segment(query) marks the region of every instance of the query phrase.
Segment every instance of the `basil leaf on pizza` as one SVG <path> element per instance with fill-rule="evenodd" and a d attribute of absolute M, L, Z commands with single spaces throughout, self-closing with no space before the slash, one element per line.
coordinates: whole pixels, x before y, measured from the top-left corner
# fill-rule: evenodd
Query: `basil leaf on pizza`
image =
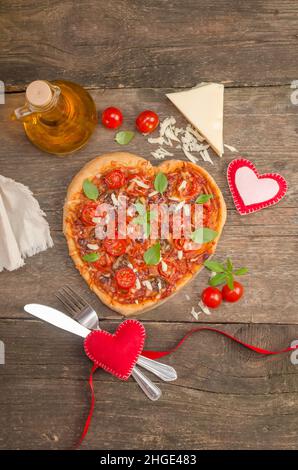
<path fill-rule="evenodd" d="M 191 238 L 195 243 L 203 244 L 214 240 L 218 235 L 218 232 L 213 230 L 209 228 L 203 227 L 205 228 L 199 228 L 192 233 Z"/>
<path fill-rule="evenodd" d="M 85 261 L 90 262 L 94 262 L 98 260 L 99 258 L 99 254 L 97 253 L 90 253 L 86 254 L 81 258 Z"/>
<path fill-rule="evenodd" d="M 165 174 L 161 172 L 158 172 L 156 176 L 154 182 L 154 186 L 155 190 L 162 194 L 165 192 L 168 186 L 168 180 Z"/>
<path fill-rule="evenodd" d="M 213 199 L 213 195 L 211 194 L 203 194 L 199 195 L 195 202 L 197 204 L 202 204 L 207 203 L 212 197 Z"/>
<path fill-rule="evenodd" d="M 92 183 L 89 179 L 85 179 L 83 183 L 83 191 L 86 197 L 87 197 L 92 200 L 97 200 L 99 193 L 97 186 Z"/>
<path fill-rule="evenodd" d="M 144 256 L 144 260 L 147 265 L 156 265 L 160 262 L 161 258 L 161 249 L 160 242 L 158 242 L 145 251 Z"/>

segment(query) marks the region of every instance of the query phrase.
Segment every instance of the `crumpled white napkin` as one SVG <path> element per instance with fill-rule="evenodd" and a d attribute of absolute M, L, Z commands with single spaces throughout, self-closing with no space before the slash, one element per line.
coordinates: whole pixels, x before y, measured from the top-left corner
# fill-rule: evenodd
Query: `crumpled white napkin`
<path fill-rule="evenodd" d="M 29 188 L 20 183 L 0 175 L 0 272 L 4 269 L 11 271 L 16 269 L 24 265 L 24 258 L 31 256 L 45 250 L 53 245 L 48 223 L 44 218 L 45 214 L 40 208 L 38 201 L 34 198 Z"/>

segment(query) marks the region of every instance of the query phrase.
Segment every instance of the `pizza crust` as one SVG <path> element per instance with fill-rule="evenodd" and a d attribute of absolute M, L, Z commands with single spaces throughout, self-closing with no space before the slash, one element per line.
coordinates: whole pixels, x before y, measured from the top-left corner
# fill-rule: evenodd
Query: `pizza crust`
<path fill-rule="evenodd" d="M 89 286 L 95 293 L 103 303 L 113 310 L 125 316 L 129 316 L 139 314 L 152 309 L 160 305 L 172 297 L 184 287 L 190 280 L 195 278 L 204 265 L 198 265 L 195 274 L 190 274 L 181 280 L 178 284 L 174 293 L 164 299 L 156 301 L 152 300 L 137 304 L 123 304 L 117 301 L 110 295 L 104 291 L 100 290 L 93 282 L 86 264 L 82 260 L 72 236 L 70 214 L 76 204 L 80 203 L 80 196 L 82 189 L 83 181 L 87 178 L 91 178 L 96 175 L 118 167 L 133 167 L 145 170 L 149 175 L 155 172 L 150 162 L 141 157 L 125 152 L 116 152 L 99 156 L 87 163 L 77 174 L 69 185 L 64 206 L 63 215 L 63 231 L 67 241 L 69 253 L 73 260 L 76 267 Z M 212 248 L 212 254 L 214 253 L 226 219 L 226 207 L 224 199 L 216 183 L 209 173 L 202 168 L 189 162 L 174 160 L 168 160 L 159 165 L 158 169 L 166 173 L 171 172 L 183 167 L 185 163 L 193 169 L 205 177 L 212 188 L 213 194 L 218 197 L 220 204 L 218 223 L 216 229 L 218 232 L 218 236 Z"/>

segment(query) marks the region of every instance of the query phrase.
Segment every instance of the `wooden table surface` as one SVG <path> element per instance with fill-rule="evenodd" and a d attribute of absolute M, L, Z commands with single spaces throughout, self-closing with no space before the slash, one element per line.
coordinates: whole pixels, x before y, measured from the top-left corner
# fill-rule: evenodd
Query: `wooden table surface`
<path fill-rule="evenodd" d="M 197 323 L 190 313 L 207 281 L 207 272 L 203 272 L 179 294 L 165 304 L 141 317 L 147 331 L 149 348 L 169 348 L 190 328 L 198 324 L 216 325 L 248 342 L 274 349 L 286 347 L 298 336 L 297 292 L 297 159 L 298 107 L 291 103 L 291 81 L 297 79 L 298 3 L 284 0 L 242 1 L 188 0 L 152 1 L 130 0 L 40 1 L 2 0 L 0 7 L 0 77 L 7 87 L 6 104 L 0 106 L 0 173 L 29 186 L 47 215 L 55 247 L 28 259 L 21 270 L 0 273 L 0 338 L 6 345 L 6 365 L 0 367 L 0 449 L 70 449 L 80 434 L 89 406 L 87 385 L 90 363 L 82 353 L 82 342 L 79 338 L 32 319 L 22 311 L 25 303 L 37 302 L 60 307 L 54 293 L 66 282 L 82 293 L 99 312 L 103 327 L 113 331 L 121 318 L 107 308 L 90 292 L 68 257 L 66 243 L 61 230 L 62 208 L 67 186 L 78 170 L 94 156 L 120 149 L 113 140 L 113 134 L 99 125 L 87 146 L 72 156 L 61 158 L 42 153 L 26 139 L 22 126 L 9 120 L 10 111 L 23 104 L 25 86 L 33 79 L 67 79 L 79 82 L 90 90 L 99 111 L 109 105 L 118 105 L 125 112 L 125 127 L 131 129 L 138 112 L 146 108 L 157 111 L 161 119 L 172 114 L 182 126 L 187 123 L 164 95 L 169 90 L 190 87 L 201 81 L 217 81 L 225 84 L 224 130 L 225 143 L 235 146 L 241 155 L 251 159 L 261 172 L 277 171 L 288 180 L 288 195 L 276 206 L 242 218 L 236 211 L 226 181 L 227 164 L 236 156 L 227 150 L 222 160 L 212 154 L 215 166 L 202 162 L 222 189 L 228 208 L 228 218 L 217 252 L 217 259 L 231 257 L 236 265 L 249 267 L 250 274 L 243 280 L 246 290 L 245 299 L 234 305 L 224 305 L 209 316 L 202 314 Z M 204 332 L 193 337 L 175 354 L 164 360 L 177 368 L 179 379 L 172 383 L 160 383 L 164 396 L 155 404 L 146 399 L 134 381 L 122 382 L 103 372 L 95 375 L 96 407 L 90 430 L 82 449 L 296 449 L 298 422 L 298 368 L 290 364 L 289 355 L 263 358 L 211 333 Z M 154 149 L 143 136 L 138 135 L 125 149 L 153 160 L 150 154 Z M 185 158 L 178 149 L 174 157 Z"/>

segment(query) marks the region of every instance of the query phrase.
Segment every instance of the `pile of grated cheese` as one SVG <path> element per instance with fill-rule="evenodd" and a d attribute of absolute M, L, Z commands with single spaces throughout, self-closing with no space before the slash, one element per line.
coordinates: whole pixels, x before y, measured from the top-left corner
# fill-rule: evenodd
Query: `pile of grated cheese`
<path fill-rule="evenodd" d="M 147 139 L 150 144 L 156 144 L 160 146 L 153 152 L 151 152 L 152 156 L 157 159 L 163 159 L 166 157 L 172 157 L 175 155 L 163 147 L 165 146 L 174 148 L 181 148 L 185 155 L 192 163 L 196 164 L 199 160 L 198 156 L 193 155 L 194 152 L 199 154 L 203 160 L 212 164 L 214 164 L 208 152 L 209 144 L 206 143 L 204 137 L 201 136 L 198 131 L 189 124 L 184 128 L 175 127 L 176 119 L 172 116 L 166 118 L 161 122 L 159 132 L 159 137 L 155 138 L 151 137 Z"/>

